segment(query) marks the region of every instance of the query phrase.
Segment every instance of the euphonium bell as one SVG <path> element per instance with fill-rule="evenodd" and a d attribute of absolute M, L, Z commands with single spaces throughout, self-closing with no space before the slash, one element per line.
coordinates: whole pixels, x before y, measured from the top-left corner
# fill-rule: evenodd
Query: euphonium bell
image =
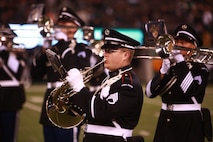
<path fill-rule="evenodd" d="M 50 121 L 56 126 L 60 128 L 68 129 L 77 126 L 82 123 L 85 117 L 85 116 L 82 109 L 79 106 L 75 105 L 72 104 L 72 96 L 76 94 L 76 93 L 69 84 L 70 83 L 66 80 L 64 80 L 63 84 L 52 91 L 46 102 L 46 109 L 47 115 Z M 83 79 L 85 84 L 89 82 L 93 76 L 93 69 L 98 66 L 104 62 L 104 60 L 103 60 L 97 64 L 93 67 L 89 67 L 84 69 L 86 70 L 82 70 L 81 73 L 83 75 Z"/>
<path fill-rule="evenodd" d="M 62 128 L 68 128 L 66 129 L 72 128 L 78 125 L 82 122 L 83 122 L 85 116 L 84 115 L 81 108 L 75 105 L 72 105 L 71 99 L 73 99 L 71 97 L 76 94 L 76 92 L 72 90 L 67 80 L 65 80 L 62 85 L 54 89 L 51 93 L 46 102 L 46 109 L 49 120 L 56 126 Z M 82 74 L 84 79 L 84 83 L 87 83 L 92 77 L 92 75 L 91 68 L 88 68 L 83 71 L 81 71 L 81 75 Z"/>
<path fill-rule="evenodd" d="M 67 129 L 72 128 L 80 124 L 84 119 L 84 114 L 83 116 L 82 111 L 79 107 L 73 106 L 70 102 L 71 96 L 72 96 L 76 93 L 71 89 L 70 88 L 69 84 L 66 80 L 61 86 L 53 90 L 48 98 L 46 102 L 46 109 L 49 120 L 56 126 L 60 128 L 65 128 Z"/>

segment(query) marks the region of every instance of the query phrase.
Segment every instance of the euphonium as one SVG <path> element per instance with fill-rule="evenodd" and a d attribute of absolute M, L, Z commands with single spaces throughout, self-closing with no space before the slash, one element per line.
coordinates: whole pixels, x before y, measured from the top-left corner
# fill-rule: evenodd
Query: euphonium
<path fill-rule="evenodd" d="M 85 116 L 83 113 L 81 108 L 75 105 L 73 105 L 71 100 L 73 95 L 77 93 L 72 89 L 67 80 L 64 80 L 63 84 L 52 91 L 46 102 L 46 109 L 47 115 L 49 119 L 55 126 L 66 129 L 75 127 L 82 123 L 85 117 Z M 81 71 L 82 76 L 83 74 L 83 78 L 85 85 L 88 81 L 89 82 L 93 75 L 93 69 L 98 66 L 104 62 L 104 60 L 103 60 L 97 64 L 93 67 L 89 67 L 84 70 Z"/>

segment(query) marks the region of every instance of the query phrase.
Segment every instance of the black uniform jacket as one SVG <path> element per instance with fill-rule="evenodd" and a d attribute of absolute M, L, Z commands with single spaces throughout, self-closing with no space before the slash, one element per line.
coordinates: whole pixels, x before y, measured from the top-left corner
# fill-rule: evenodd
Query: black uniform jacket
<path fill-rule="evenodd" d="M 118 75 L 120 71 L 125 71 L 121 74 L 121 78 L 111 84 L 108 91 L 103 91 L 104 87 L 99 90 L 95 95 L 89 92 L 87 88 L 83 88 L 78 94 L 74 95 L 72 102 L 75 106 L 75 104 L 83 109 L 83 113 L 86 113 L 86 120 L 88 124 L 92 124 L 104 126 L 115 126 L 112 124 L 112 120 L 116 121 L 122 128 L 130 129 L 134 129 L 137 124 L 139 120 L 140 115 L 143 101 L 143 93 L 141 84 L 136 74 L 132 71 L 130 66 L 126 66 L 116 71 L 109 73 L 109 79 L 114 77 Z M 126 72 L 125 70 L 130 70 Z"/>
<path fill-rule="evenodd" d="M 0 53 L 0 57 L 2 61 L 0 61 L 1 62 L 0 65 L 0 111 L 15 111 L 21 109 L 26 99 L 25 96 L 25 90 L 23 85 L 20 81 L 23 74 L 24 69 L 26 64 L 26 60 L 21 56 L 19 56 L 12 52 L 6 50 L 2 50 Z M 16 71 L 11 69 L 11 66 L 8 65 L 9 60 L 10 56 L 14 56 L 15 57 L 13 61 L 11 62 L 15 63 L 16 62 L 17 64 L 13 66 L 17 66 L 17 70 Z M 4 83 L 8 81 L 8 85 Z"/>
<path fill-rule="evenodd" d="M 194 103 L 191 98 L 193 96 L 195 97 L 198 103 L 202 103 L 205 93 L 205 89 L 207 85 L 209 72 L 206 66 L 203 64 L 192 62 L 186 62 L 184 61 L 179 63 L 174 66 L 171 66 L 170 71 L 161 79 L 159 74 L 151 81 L 151 85 L 150 89 L 151 93 L 150 98 L 157 97 L 155 96 L 160 95 L 162 98 L 162 102 L 169 104 L 192 104 Z"/>

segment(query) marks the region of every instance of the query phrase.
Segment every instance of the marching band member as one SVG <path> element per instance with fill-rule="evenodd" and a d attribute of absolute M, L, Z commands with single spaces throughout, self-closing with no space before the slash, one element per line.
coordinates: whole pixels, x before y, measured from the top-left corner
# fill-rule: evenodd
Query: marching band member
<path fill-rule="evenodd" d="M 19 118 L 19 113 L 22 108 L 25 101 L 25 90 L 24 85 L 22 81 L 23 75 L 26 65 L 26 59 L 20 54 L 16 54 L 16 53 L 12 51 L 13 39 L 15 37 L 14 33 L 10 30 L 4 30 L 0 32 L 1 39 L 0 44 L 1 42 L 0 49 L 0 121 L 0 141 L 3 142 L 13 142 L 17 141 L 18 128 Z"/>
<path fill-rule="evenodd" d="M 171 53 L 175 61 L 167 59 L 163 59 L 162 65 L 158 75 L 148 82 L 146 88 L 146 95 L 150 98 L 154 98 L 160 96 L 162 100 L 162 106 L 154 138 L 154 142 L 194 142 L 204 142 L 204 135 L 202 119 L 201 106 L 205 94 L 205 90 L 207 85 L 209 72 L 207 68 L 204 63 L 193 62 L 186 59 L 189 59 L 191 55 L 191 51 L 179 50 Z M 198 35 L 193 28 L 186 24 L 182 24 L 176 28 L 174 37 L 176 46 L 179 46 L 192 49 L 196 49 L 202 45 L 202 42 Z"/>
<path fill-rule="evenodd" d="M 104 51 L 104 60 L 105 58 L 104 67 L 109 70 L 109 74 L 103 83 L 102 83 L 100 88 L 95 91 L 95 93 L 90 92 L 88 88 L 86 88 L 84 83 L 82 74 L 80 73 L 78 69 L 74 68 L 68 71 L 68 75 L 66 78 L 69 82 L 74 91 L 79 92 L 72 97 L 72 104 L 78 106 L 82 108 L 82 112 L 86 114 L 85 122 L 87 122 L 85 126 L 83 142 L 121 142 L 128 141 L 132 138 L 132 134 L 133 130 L 136 126 L 139 120 L 140 115 L 143 101 L 143 93 L 141 84 L 139 79 L 131 67 L 131 63 L 134 53 L 135 46 L 138 46 L 140 43 L 131 38 L 116 31 L 111 29 L 104 29 L 103 33 L 104 39 L 104 45 L 101 47 Z M 143 140 L 142 136 L 139 138 Z"/>
<path fill-rule="evenodd" d="M 75 32 L 81 27 L 85 25 L 85 24 L 75 12 L 71 9 L 67 7 L 62 7 L 59 14 L 57 25 L 60 29 L 56 30 L 55 36 L 58 41 L 58 43 L 52 47 L 49 48 L 56 53 L 60 59 L 66 70 L 68 70 L 75 67 L 81 69 L 85 67 L 90 67 L 89 57 L 90 58 L 91 51 L 86 49 L 84 44 L 77 43 L 74 37 Z M 40 122 L 43 127 L 44 141 L 47 142 L 77 142 L 79 133 L 79 128 L 76 127 L 72 129 L 67 129 L 59 128 L 51 123 L 46 113 L 46 101 L 52 90 L 64 83 L 60 81 L 60 74 L 53 70 L 44 51 L 36 56 L 33 62 L 31 70 L 32 74 L 32 77 L 37 78 L 43 78 L 46 74 L 47 80 L 47 88 L 45 93 L 44 98 L 41 115 L 40 118 Z"/>

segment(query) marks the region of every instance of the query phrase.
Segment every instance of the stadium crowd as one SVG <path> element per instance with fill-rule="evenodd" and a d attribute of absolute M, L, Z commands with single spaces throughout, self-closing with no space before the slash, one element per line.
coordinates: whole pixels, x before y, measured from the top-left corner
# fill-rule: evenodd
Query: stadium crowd
<path fill-rule="evenodd" d="M 100 27 L 120 27 L 143 28 L 145 22 L 152 20 L 161 19 L 165 19 L 168 31 L 170 31 L 177 25 L 184 22 L 189 24 L 196 28 L 199 33 L 202 34 L 204 41 L 203 47 L 211 47 L 212 44 L 213 30 L 212 26 L 213 22 L 213 2 L 210 0 L 188 0 L 174 1 L 166 0 L 162 1 L 148 0 L 109 0 L 105 1 L 99 0 L 48 0 L 1 0 L 0 5 L 0 22 L 4 24 L 5 23 L 26 23 L 29 12 L 32 4 L 44 3 L 46 7 L 46 12 L 54 19 L 52 20 L 56 20 L 59 8 L 63 5 L 67 5 L 71 7 L 76 10 L 82 19 L 89 25 Z"/>

